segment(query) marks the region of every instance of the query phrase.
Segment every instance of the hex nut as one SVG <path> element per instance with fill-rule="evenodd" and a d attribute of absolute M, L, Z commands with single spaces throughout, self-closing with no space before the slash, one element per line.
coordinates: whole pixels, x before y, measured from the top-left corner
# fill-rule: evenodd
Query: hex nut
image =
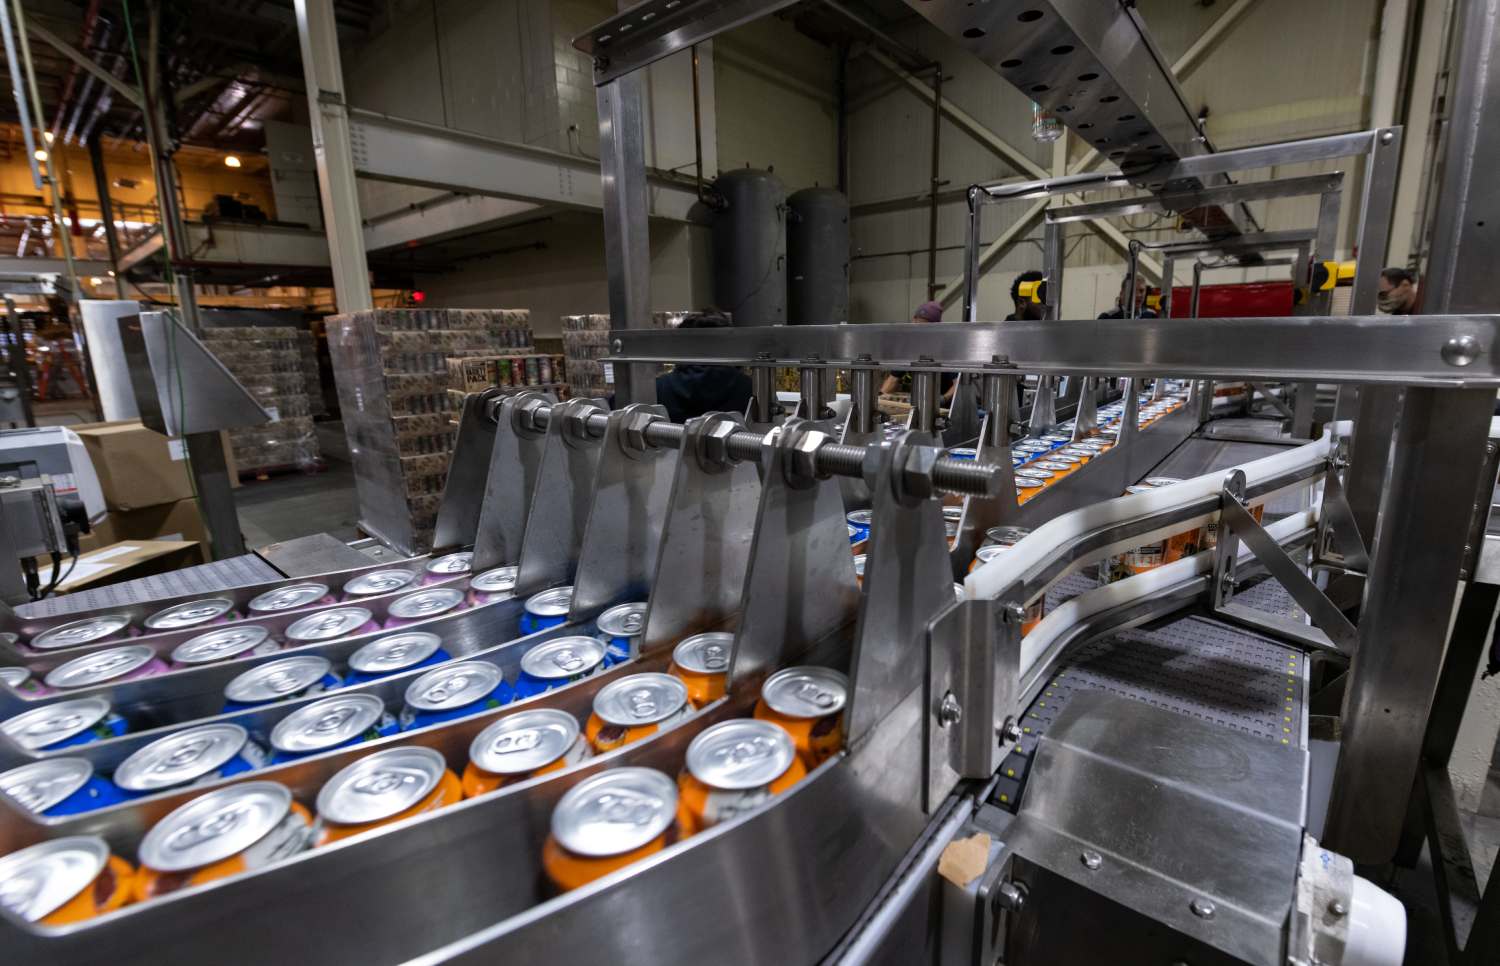
<path fill-rule="evenodd" d="M 621 440 L 627 453 L 643 453 L 650 448 L 645 436 L 646 429 L 653 423 L 662 419 L 661 415 L 642 408 L 630 408 L 622 419 L 621 426 Z"/>
<path fill-rule="evenodd" d="M 788 482 L 797 485 L 807 486 L 820 479 L 828 479 L 828 474 L 818 474 L 816 454 L 819 448 L 825 443 L 830 441 L 830 437 L 820 430 L 810 429 L 798 435 L 787 454 L 789 461 L 785 466 L 793 479 L 789 477 Z"/>
<path fill-rule="evenodd" d="M 907 448 L 904 461 L 899 474 L 902 493 L 908 498 L 925 499 L 935 496 L 937 492 L 933 480 L 933 470 L 942 452 L 935 447 L 923 446 L 912 446 Z"/>
<path fill-rule="evenodd" d="M 738 461 L 729 454 L 727 439 L 742 428 L 738 423 L 728 419 L 718 419 L 699 435 L 700 459 L 705 464 L 720 466 L 725 466 Z"/>

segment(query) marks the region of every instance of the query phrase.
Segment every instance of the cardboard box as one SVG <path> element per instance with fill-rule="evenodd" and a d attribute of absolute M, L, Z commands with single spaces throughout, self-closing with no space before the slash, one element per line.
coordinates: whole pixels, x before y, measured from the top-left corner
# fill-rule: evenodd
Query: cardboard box
<path fill-rule="evenodd" d="M 196 499 L 189 498 L 166 504 L 127 511 L 113 511 L 107 515 L 109 540 L 104 543 L 139 540 L 163 540 L 208 543 L 208 536 Z"/>
<path fill-rule="evenodd" d="M 203 563 L 201 545 L 193 541 L 126 541 L 112 544 L 80 555 L 70 574 L 57 590 L 62 593 L 163 573 Z M 52 578 L 49 566 L 41 572 L 41 584 L 46 587 Z M 62 565 L 64 573 L 68 573 L 69 562 L 65 560 Z"/>
<path fill-rule="evenodd" d="M 75 426 L 74 430 L 84 442 L 102 489 L 106 504 L 112 510 L 127 510 L 173 503 L 193 495 L 184 442 L 179 439 L 169 439 L 146 428 L 138 421 L 119 421 Z"/>

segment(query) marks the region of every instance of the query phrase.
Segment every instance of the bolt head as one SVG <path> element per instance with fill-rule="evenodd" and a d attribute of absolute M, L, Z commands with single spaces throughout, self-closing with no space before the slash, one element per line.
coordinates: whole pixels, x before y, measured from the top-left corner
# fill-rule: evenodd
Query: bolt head
<path fill-rule="evenodd" d="M 1007 742 L 1013 743 L 1018 742 L 1022 736 L 1022 732 L 1018 724 L 1013 717 L 1007 717 L 1003 724 L 997 730 L 997 736 L 1001 745 Z"/>
<path fill-rule="evenodd" d="M 611 341 L 611 348 L 612 352 L 617 353 L 623 351 L 623 340 L 616 338 Z"/>
<path fill-rule="evenodd" d="M 1207 920 L 1213 919 L 1216 913 L 1216 905 L 1209 899 L 1199 897 L 1193 899 L 1190 903 L 1190 909 L 1195 916 Z"/>
<path fill-rule="evenodd" d="M 1382 145 L 1390 145 L 1394 140 L 1394 133 L 1391 131 L 1385 131 L 1381 133 L 1379 140 Z"/>
<path fill-rule="evenodd" d="M 944 695 L 938 710 L 938 720 L 940 727 L 947 728 L 959 723 L 962 718 L 962 707 L 954 695 L 949 692 Z"/>
<path fill-rule="evenodd" d="M 1348 914 L 1348 907 L 1345 902 L 1339 899 L 1334 899 L 1328 903 L 1327 909 L 1331 916 L 1335 918 L 1341 918 Z"/>
<path fill-rule="evenodd" d="M 996 902 L 1001 907 L 1014 912 L 1020 912 L 1024 906 L 1026 898 L 1026 890 L 1016 883 L 1011 881 L 1001 882 L 998 888 Z"/>
<path fill-rule="evenodd" d="M 1478 339 L 1471 335 L 1466 334 L 1449 338 L 1443 346 L 1440 353 L 1444 361 L 1455 367 L 1462 367 L 1470 365 L 1478 358 L 1482 351 L 1482 346 Z"/>
<path fill-rule="evenodd" d="M 1102 864 L 1102 858 L 1101 854 L 1093 850 L 1084 850 L 1080 855 L 1080 860 L 1085 867 L 1090 870 L 1097 870 Z"/>

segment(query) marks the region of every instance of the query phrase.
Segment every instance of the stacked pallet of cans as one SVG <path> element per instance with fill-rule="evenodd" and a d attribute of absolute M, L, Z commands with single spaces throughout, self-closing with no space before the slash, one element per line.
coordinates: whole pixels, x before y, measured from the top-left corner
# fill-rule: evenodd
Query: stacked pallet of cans
<path fill-rule="evenodd" d="M 235 463 L 242 474 L 264 475 L 272 471 L 315 468 L 322 458 L 313 425 L 312 410 L 296 328 L 288 327 L 253 326 L 243 327 L 224 326 L 204 329 L 203 342 L 271 416 L 271 422 L 261 426 L 231 430 L 229 435 Z"/>
<path fill-rule="evenodd" d="M 295 332 L 303 376 L 304 385 L 308 398 L 311 416 L 322 416 L 328 414 L 321 388 L 321 380 L 315 341 L 311 330 L 299 329 Z"/>
<path fill-rule="evenodd" d="M 571 394 L 574 398 L 607 396 L 613 390 L 613 375 L 608 366 L 600 360 L 609 354 L 610 315 L 605 314 L 568 315 L 562 318 L 565 364 L 568 386 Z"/>

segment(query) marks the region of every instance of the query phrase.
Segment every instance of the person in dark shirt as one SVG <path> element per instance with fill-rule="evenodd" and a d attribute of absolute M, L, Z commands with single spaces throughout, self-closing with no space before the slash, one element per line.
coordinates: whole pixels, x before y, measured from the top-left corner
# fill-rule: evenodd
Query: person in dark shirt
<path fill-rule="evenodd" d="M 678 365 L 670 372 L 657 376 L 656 383 L 657 400 L 666 408 L 670 421 L 677 423 L 711 412 L 745 413 L 753 393 L 751 377 L 738 368 L 722 366 Z M 678 328 L 728 328 L 732 323 L 728 316 L 716 310 L 707 310 L 687 316 Z"/>
<path fill-rule="evenodd" d="M 1045 276 L 1041 271 L 1031 270 L 1020 273 L 1013 281 L 1010 292 L 1013 303 L 1013 311 L 1003 321 L 1035 321 L 1044 319 L 1046 314 L 1046 287 Z M 1021 288 L 1024 283 L 1041 283 L 1035 287 L 1035 297 L 1021 295 Z"/>
<path fill-rule="evenodd" d="M 1152 319 L 1160 317 L 1155 310 L 1146 305 L 1148 286 L 1144 276 L 1138 272 L 1135 277 L 1136 287 L 1135 299 L 1136 311 L 1135 318 Z M 1114 309 L 1099 315 L 1098 319 L 1122 319 L 1127 318 L 1129 276 L 1127 275 L 1122 281 Z"/>

